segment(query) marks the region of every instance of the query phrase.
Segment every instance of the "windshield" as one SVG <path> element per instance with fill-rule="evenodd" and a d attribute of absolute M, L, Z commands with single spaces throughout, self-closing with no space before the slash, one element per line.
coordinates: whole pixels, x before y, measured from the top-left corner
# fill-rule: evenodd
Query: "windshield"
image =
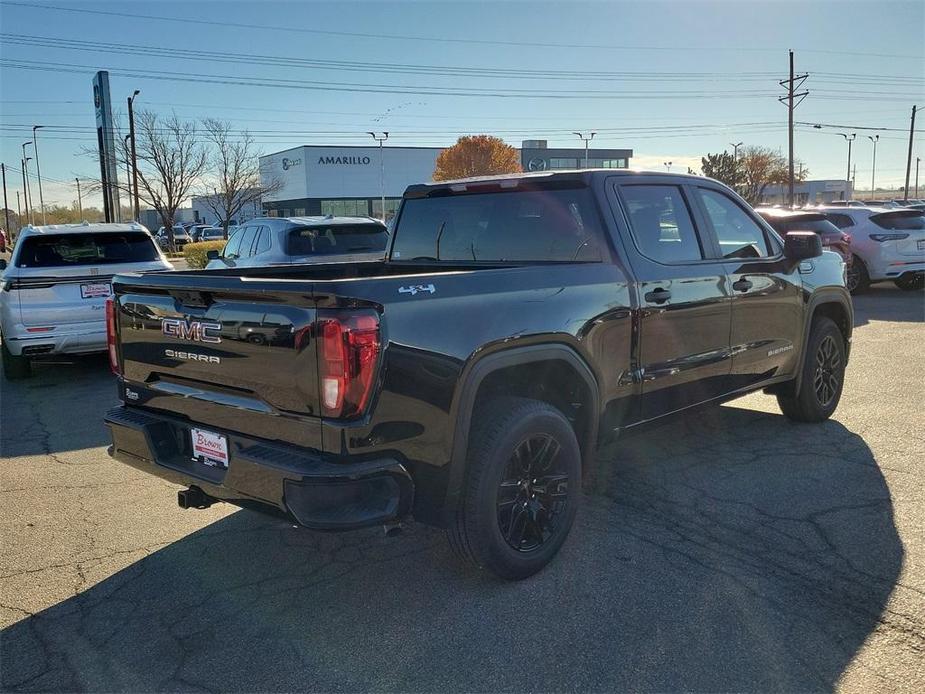
<path fill-rule="evenodd" d="M 392 256 L 393 260 L 556 261 L 601 261 L 601 233 L 598 215 L 590 191 L 585 188 L 570 189 L 513 191 L 457 195 L 404 200 L 396 230 Z"/>
<path fill-rule="evenodd" d="M 288 235 L 288 254 L 294 256 L 323 255 L 384 251 L 387 244 L 388 236 L 385 226 L 377 224 L 356 224 L 350 225 L 315 226 L 292 229 Z"/>
<path fill-rule="evenodd" d="M 127 232 L 117 233 L 107 232 L 105 233 L 77 233 L 31 236 L 25 239 L 17 260 L 17 267 L 70 267 L 124 263 L 147 262 L 158 260 L 160 256 L 150 236 L 143 232 Z"/>

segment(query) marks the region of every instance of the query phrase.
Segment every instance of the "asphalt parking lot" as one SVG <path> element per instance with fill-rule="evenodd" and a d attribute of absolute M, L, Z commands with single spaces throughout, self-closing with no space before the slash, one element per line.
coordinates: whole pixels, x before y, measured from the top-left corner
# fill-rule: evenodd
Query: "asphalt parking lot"
<path fill-rule="evenodd" d="M 780 414 L 772 397 L 753 395 L 625 438 L 607 454 L 607 474 L 586 497 L 579 521 L 558 560 L 544 572 L 520 584 L 503 583 L 456 562 L 439 532 L 414 524 L 396 539 L 374 530 L 339 535 L 313 533 L 223 505 L 204 511 L 180 511 L 173 486 L 109 460 L 101 414 L 117 400 L 104 356 L 39 367 L 32 381 L 2 384 L 0 609 L 2 688 L 7 691 L 615 691 L 925 690 L 925 329 L 925 296 L 883 286 L 856 300 L 857 328 L 843 401 L 833 420 L 818 426 L 792 424 Z"/>

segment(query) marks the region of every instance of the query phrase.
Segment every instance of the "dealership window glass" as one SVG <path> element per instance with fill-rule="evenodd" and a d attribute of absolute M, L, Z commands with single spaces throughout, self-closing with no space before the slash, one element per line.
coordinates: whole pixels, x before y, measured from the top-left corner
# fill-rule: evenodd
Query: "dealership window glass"
<path fill-rule="evenodd" d="M 602 160 L 601 164 L 601 168 L 626 168 L 626 160 L 622 158 L 617 159 L 606 159 Z"/>
<path fill-rule="evenodd" d="M 293 229 L 288 234 L 288 254 L 292 256 L 303 256 L 333 254 L 366 253 L 385 250 L 388 238 L 385 226 L 377 223 L 366 223 L 364 224 L 345 224 L 326 226 L 313 226 Z"/>
<path fill-rule="evenodd" d="M 754 220 L 749 217 L 741 207 L 725 194 L 709 189 L 699 188 L 698 191 L 708 218 L 711 223 L 719 243 L 721 252 L 724 258 L 746 258 L 765 257 L 769 255 L 769 247 L 764 231 Z"/>
<path fill-rule="evenodd" d="M 295 208 L 293 212 L 293 216 L 305 216 L 306 212 L 306 208 Z"/>
<path fill-rule="evenodd" d="M 601 260 L 603 239 L 599 218 L 590 189 L 582 188 L 471 194 L 405 200 L 395 232 L 392 260 L 515 261 L 595 262 Z"/>
<path fill-rule="evenodd" d="M 91 265 L 156 261 L 160 256 L 151 237 L 146 232 L 128 232 L 126 233 L 98 233 L 31 236 L 25 239 L 19 253 L 17 263 L 17 267 L 73 267 Z"/>
<path fill-rule="evenodd" d="M 629 185 L 621 188 L 634 240 L 641 253 L 652 260 L 667 264 L 698 260 L 704 257 L 701 246 L 686 203 L 680 189 L 676 186 L 644 185 Z"/>
<path fill-rule="evenodd" d="M 343 216 L 369 216 L 369 205 L 367 200 L 352 199 L 354 200 L 322 200 L 320 204 L 322 215 Z"/>
<path fill-rule="evenodd" d="M 549 169 L 573 169 L 578 168 L 578 158 L 550 158 L 549 163 Z"/>
<path fill-rule="evenodd" d="M 387 198 L 385 201 L 385 217 L 387 220 L 394 216 L 397 210 L 401 200 L 400 198 Z M 379 198 L 372 201 L 372 216 L 382 219 L 382 202 Z"/>

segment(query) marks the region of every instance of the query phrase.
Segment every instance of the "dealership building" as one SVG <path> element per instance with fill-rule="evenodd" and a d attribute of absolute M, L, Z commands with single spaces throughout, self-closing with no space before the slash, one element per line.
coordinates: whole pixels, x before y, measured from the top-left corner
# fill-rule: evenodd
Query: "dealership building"
<path fill-rule="evenodd" d="M 418 147 L 336 146 L 306 145 L 260 157 L 262 183 L 274 190 L 263 197 L 263 209 L 271 216 L 333 215 L 338 216 L 381 216 L 381 197 L 384 190 L 386 217 L 393 215 L 401 197 L 408 185 L 431 180 L 441 148 Z M 520 151 L 522 166 L 525 171 L 539 171 L 584 168 L 585 152 L 584 148 L 547 148 L 545 140 L 524 141 Z M 628 168 L 633 150 L 591 148 L 588 153 L 588 168 Z"/>

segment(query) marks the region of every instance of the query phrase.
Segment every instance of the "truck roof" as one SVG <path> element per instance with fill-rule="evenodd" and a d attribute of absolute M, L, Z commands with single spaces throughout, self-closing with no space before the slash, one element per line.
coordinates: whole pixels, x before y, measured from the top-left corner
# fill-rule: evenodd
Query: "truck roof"
<path fill-rule="evenodd" d="M 497 183 L 499 187 L 515 187 L 517 182 L 522 180 L 532 182 L 582 181 L 587 183 L 595 178 L 613 176 L 656 176 L 662 178 L 668 177 L 682 179 L 703 179 L 703 177 L 692 174 L 671 173 L 631 169 L 618 169 L 601 168 L 597 169 L 576 169 L 536 172 L 526 172 L 464 178 L 410 185 L 404 195 L 412 197 L 425 196 L 436 190 L 448 188 L 456 188 L 461 192 L 469 185 L 474 184 L 489 185 Z"/>
<path fill-rule="evenodd" d="M 79 233 L 104 233 L 109 232 L 114 233 L 130 231 L 148 231 L 144 226 L 137 222 L 123 223 L 98 223 L 80 222 L 82 223 L 42 225 L 37 226 L 29 225 L 22 228 L 19 234 L 33 235 Z"/>

